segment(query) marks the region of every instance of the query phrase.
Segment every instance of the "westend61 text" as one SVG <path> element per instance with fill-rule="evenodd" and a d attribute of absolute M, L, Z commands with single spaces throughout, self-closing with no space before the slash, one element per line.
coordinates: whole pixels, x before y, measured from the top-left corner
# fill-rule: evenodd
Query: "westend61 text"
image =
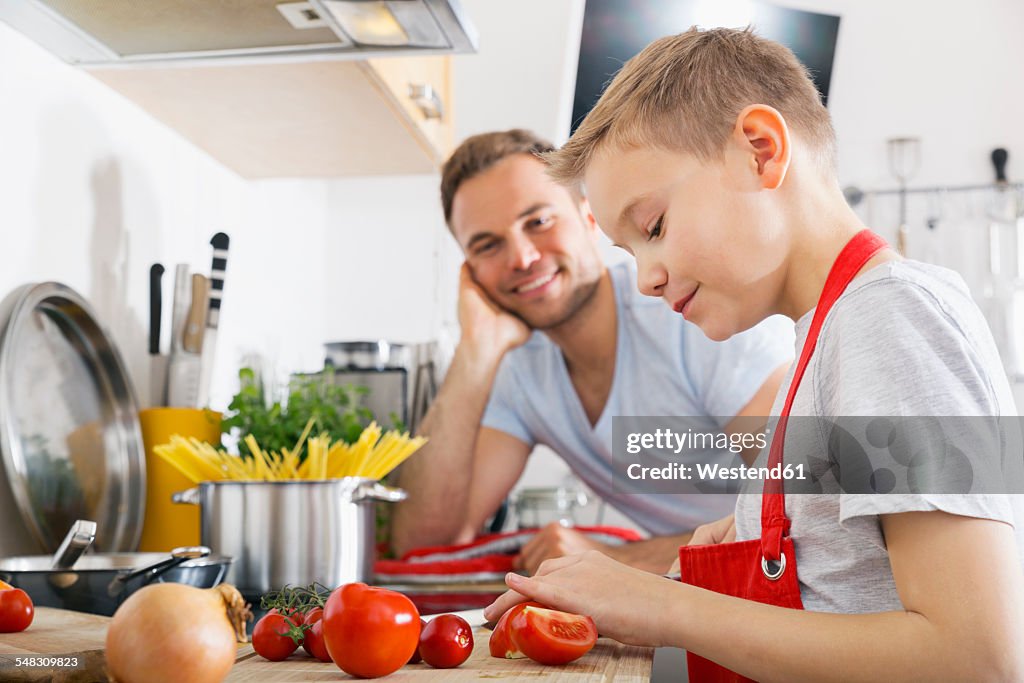
<path fill-rule="evenodd" d="M 805 480 L 804 464 L 780 464 L 773 467 L 751 467 L 743 466 L 727 467 L 716 464 L 702 463 L 691 465 L 672 463 L 659 467 L 647 467 L 634 463 L 627 468 L 627 476 L 634 480 L 699 480 L 703 481 L 716 480 L 720 481 L 739 480 Z"/>

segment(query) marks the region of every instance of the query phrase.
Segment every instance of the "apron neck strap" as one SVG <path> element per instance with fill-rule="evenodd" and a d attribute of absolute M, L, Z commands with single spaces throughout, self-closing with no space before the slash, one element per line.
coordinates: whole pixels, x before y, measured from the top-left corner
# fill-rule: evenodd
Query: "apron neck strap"
<path fill-rule="evenodd" d="M 783 448 L 787 423 L 794 399 L 807 366 L 814 352 L 821 329 L 828 314 L 834 304 L 868 261 L 888 246 L 884 239 L 866 229 L 857 233 L 845 246 L 832 265 L 816 307 L 807 336 L 803 345 L 786 398 L 773 435 L 769 453 L 768 464 L 769 471 L 783 462 Z M 761 544 L 765 559 L 775 562 L 780 560 L 782 538 L 789 534 L 790 520 L 786 517 L 783 478 L 765 480 L 762 501 L 762 526 Z"/>

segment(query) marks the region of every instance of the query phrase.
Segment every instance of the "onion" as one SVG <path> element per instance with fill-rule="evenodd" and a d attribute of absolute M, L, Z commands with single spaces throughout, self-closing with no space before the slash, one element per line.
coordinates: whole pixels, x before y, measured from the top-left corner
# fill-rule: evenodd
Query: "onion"
<path fill-rule="evenodd" d="M 236 642 L 247 642 L 245 624 L 252 615 L 237 589 L 226 583 L 206 590 L 175 583 L 161 583 L 144 587 L 133 594 L 116 610 L 109 628 L 106 641 L 106 657 L 111 680 L 117 683 L 218 683 L 225 678 L 233 665 L 237 654 Z"/>

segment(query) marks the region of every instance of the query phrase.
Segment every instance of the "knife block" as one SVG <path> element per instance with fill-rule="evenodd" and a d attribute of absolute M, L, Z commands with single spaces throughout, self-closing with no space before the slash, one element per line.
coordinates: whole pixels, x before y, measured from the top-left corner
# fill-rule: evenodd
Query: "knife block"
<path fill-rule="evenodd" d="M 176 547 L 200 545 L 200 519 L 198 507 L 174 504 L 171 499 L 172 493 L 193 487 L 195 484 L 154 452 L 154 447 L 168 443 L 173 435 L 196 438 L 216 446 L 220 443 L 222 415 L 218 412 L 192 408 L 151 408 L 139 413 L 146 458 L 146 499 L 145 518 L 139 548 L 142 552 L 166 552 Z"/>

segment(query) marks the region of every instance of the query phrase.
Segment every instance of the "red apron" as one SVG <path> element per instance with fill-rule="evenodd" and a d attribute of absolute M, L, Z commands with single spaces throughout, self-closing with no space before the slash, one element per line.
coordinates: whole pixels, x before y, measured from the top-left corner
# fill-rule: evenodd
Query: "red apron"
<path fill-rule="evenodd" d="M 783 479 L 767 479 L 763 489 L 760 539 L 713 545 L 680 547 L 681 580 L 686 583 L 717 592 L 762 603 L 795 609 L 803 609 L 799 588 L 793 539 L 789 536 L 790 520 L 786 517 Z M 867 229 L 854 236 L 838 256 L 830 271 L 814 313 L 772 441 L 767 465 L 770 469 L 782 463 L 784 437 L 793 400 L 814 349 L 826 315 L 850 282 L 869 260 L 887 246 L 884 240 Z M 694 683 L 736 683 L 750 680 L 707 659 L 688 652 L 689 680 Z"/>

